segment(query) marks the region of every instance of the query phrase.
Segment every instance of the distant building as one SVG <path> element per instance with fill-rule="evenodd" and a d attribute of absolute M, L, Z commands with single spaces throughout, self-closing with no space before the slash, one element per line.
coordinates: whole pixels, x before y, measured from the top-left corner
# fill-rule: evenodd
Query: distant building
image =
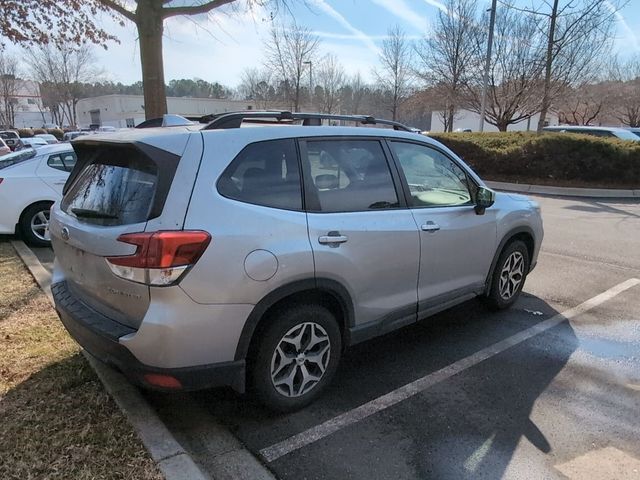
<path fill-rule="evenodd" d="M 42 106 L 39 83 L 29 80 L 16 79 L 12 81 L 11 91 L 9 102 L 13 111 L 14 118 L 13 125 L 8 125 L 8 121 L 9 115 L 5 111 L 0 112 L 1 122 L 7 127 L 26 128 L 31 127 L 38 128 L 51 121 L 51 116 L 49 111 Z"/>
<path fill-rule="evenodd" d="M 140 95 L 131 95 L 113 94 L 79 100 L 76 107 L 77 120 L 80 127 L 89 127 L 90 125 L 111 126 L 120 128 L 125 127 L 134 127 L 145 120 L 144 97 Z M 167 97 L 168 113 L 177 114 L 187 117 L 192 116 L 202 116 L 208 114 L 221 113 L 232 111 L 257 109 L 256 103 L 250 101 L 228 100 L 204 98 L 176 97 Z"/>
<path fill-rule="evenodd" d="M 466 110 L 459 110 L 454 117 L 453 127 L 453 131 L 460 130 L 470 129 L 474 132 L 479 131 L 479 125 L 480 117 L 477 113 Z M 525 119 L 508 127 L 508 131 L 535 131 L 537 128 L 539 113 L 527 119 Z M 441 112 L 433 111 L 431 121 L 431 132 L 444 132 L 444 125 Z M 551 112 L 547 114 L 547 121 L 548 125 L 558 125 L 558 120 L 557 115 Z M 488 123 L 485 118 L 484 127 L 484 131 L 489 132 L 495 132 L 499 131 L 496 127 Z"/>

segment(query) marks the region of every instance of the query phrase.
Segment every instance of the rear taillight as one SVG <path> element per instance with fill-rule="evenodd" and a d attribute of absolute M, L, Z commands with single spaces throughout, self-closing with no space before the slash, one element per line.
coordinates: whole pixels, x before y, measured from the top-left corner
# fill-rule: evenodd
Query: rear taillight
<path fill-rule="evenodd" d="M 176 283 L 189 268 L 195 264 L 210 243 L 211 237 L 209 233 L 202 231 L 162 231 L 125 234 L 118 237 L 118 241 L 138 246 L 136 252 L 131 255 L 106 257 L 107 263 L 114 274 L 128 280 L 140 283 L 157 286 L 167 286 Z"/>

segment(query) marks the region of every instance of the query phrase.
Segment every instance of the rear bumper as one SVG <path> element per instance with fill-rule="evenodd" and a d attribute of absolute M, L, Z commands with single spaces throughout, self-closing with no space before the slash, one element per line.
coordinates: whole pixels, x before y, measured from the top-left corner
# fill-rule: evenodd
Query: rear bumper
<path fill-rule="evenodd" d="M 68 289 L 66 281 L 54 283 L 51 288 L 57 312 L 63 324 L 69 333 L 86 351 L 99 360 L 117 368 L 132 382 L 145 387 L 158 390 L 174 390 L 151 384 L 145 379 L 146 375 L 152 374 L 169 376 L 179 381 L 182 390 L 193 390 L 223 386 L 230 386 L 243 394 L 245 385 L 245 361 L 241 360 L 189 367 L 173 368 L 161 368 L 147 365 L 138 360 L 131 351 L 119 342 L 120 337 L 134 333 L 136 329 L 120 324 L 93 310 L 75 298 Z"/>

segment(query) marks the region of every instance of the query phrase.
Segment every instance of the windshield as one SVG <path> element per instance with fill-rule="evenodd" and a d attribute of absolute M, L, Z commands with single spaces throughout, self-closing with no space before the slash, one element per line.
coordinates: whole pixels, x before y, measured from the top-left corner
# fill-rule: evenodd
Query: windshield
<path fill-rule="evenodd" d="M 0 170 L 13 165 L 23 162 L 32 158 L 36 156 L 36 151 L 32 149 L 28 149 L 15 152 L 5 155 L 0 158 Z"/>

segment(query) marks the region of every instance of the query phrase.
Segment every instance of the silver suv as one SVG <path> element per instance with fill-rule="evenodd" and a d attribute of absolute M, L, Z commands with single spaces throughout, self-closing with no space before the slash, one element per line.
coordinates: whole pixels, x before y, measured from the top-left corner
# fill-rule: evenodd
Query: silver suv
<path fill-rule="evenodd" d="M 300 408 L 319 396 L 332 379 L 344 348 L 417 321 L 479 295 L 495 308 L 506 308 L 515 302 L 538 256 L 543 234 L 539 206 L 524 196 L 491 192 L 471 169 L 446 147 L 397 123 L 366 117 L 264 112 L 246 112 L 217 116 L 208 125 L 145 129 L 79 138 L 73 144 L 79 160 L 65 187 L 64 199 L 52 209 L 50 231 L 56 258 L 52 289 L 60 318 L 72 336 L 92 355 L 121 369 L 132 381 L 158 389 L 192 389 L 227 385 L 242 393 L 248 386 L 269 407 L 283 411 Z M 360 126 L 321 126 L 328 118 L 331 123 L 351 121 Z"/>

